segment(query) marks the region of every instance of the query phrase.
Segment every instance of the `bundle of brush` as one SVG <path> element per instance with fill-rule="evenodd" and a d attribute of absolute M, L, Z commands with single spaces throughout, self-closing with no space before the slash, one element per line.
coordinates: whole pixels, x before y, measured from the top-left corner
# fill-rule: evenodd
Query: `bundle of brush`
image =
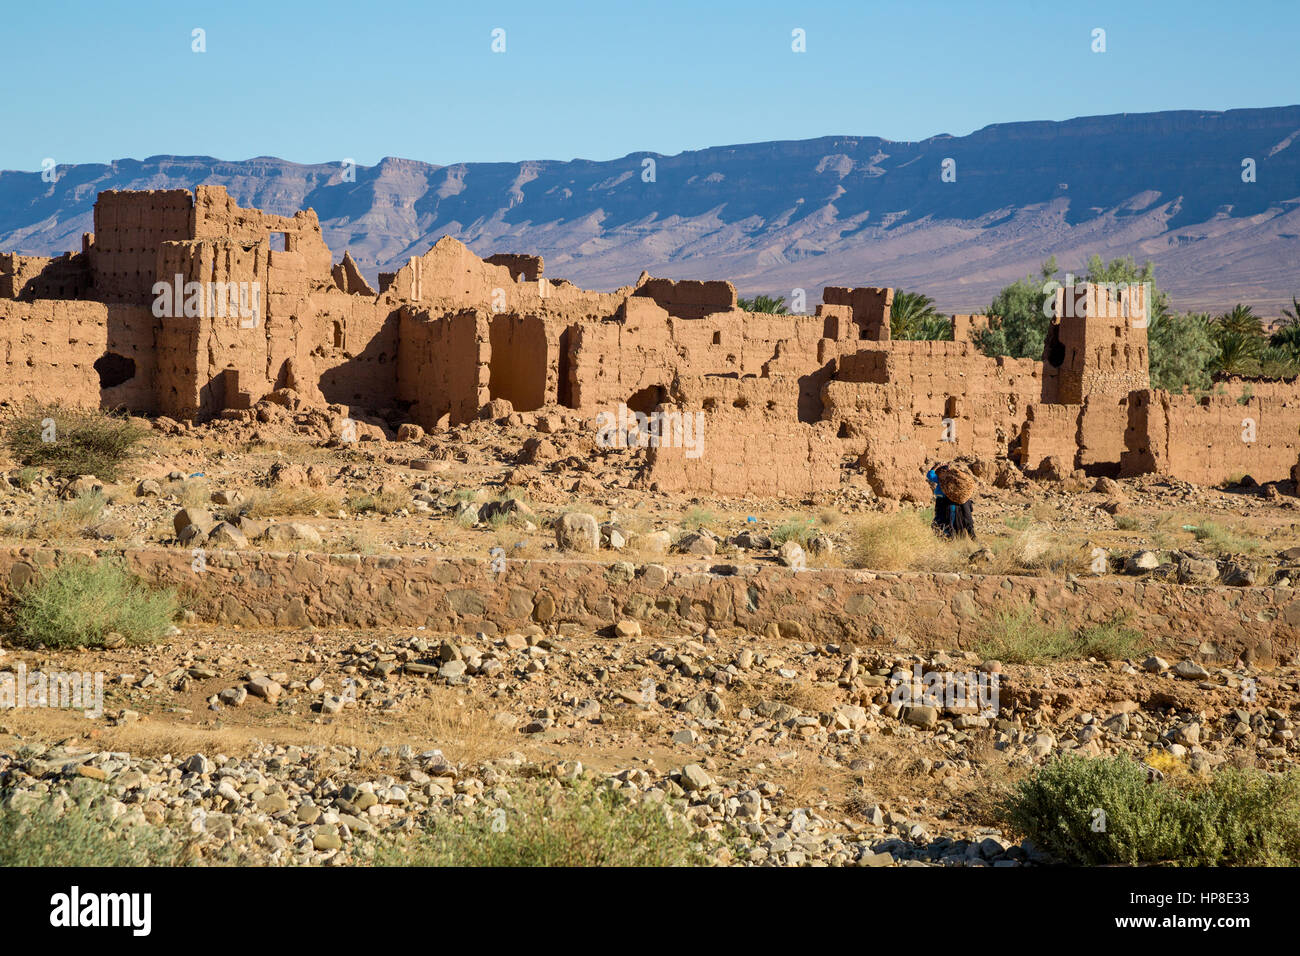
<path fill-rule="evenodd" d="M 967 466 L 959 462 L 940 467 L 936 472 L 941 491 L 948 500 L 956 504 L 963 504 L 971 500 L 974 496 L 976 488 L 976 479 Z"/>

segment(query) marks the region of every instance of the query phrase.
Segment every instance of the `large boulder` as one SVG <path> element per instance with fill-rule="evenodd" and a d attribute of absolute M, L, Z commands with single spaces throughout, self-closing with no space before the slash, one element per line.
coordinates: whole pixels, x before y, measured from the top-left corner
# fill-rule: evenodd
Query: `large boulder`
<path fill-rule="evenodd" d="M 586 553 L 595 553 L 599 551 L 600 537 L 599 526 L 595 517 L 589 514 L 578 512 L 570 512 L 560 517 L 555 526 L 557 542 L 562 550 Z"/>
<path fill-rule="evenodd" d="M 196 528 L 198 533 L 206 535 L 216 526 L 217 521 L 208 511 L 196 508 L 182 508 L 175 514 L 173 519 L 174 529 L 179 537 L 187 528 L 192 526 Z"/>
<path fill-rule="evenodd" d="M 323 543 L 321 536 L 313 526 L 299 522 L 289 522 L 270 525 L 260 536 L 258 540 L 268 544 L 292 547 L 307 546 L 318 546 Z"/>

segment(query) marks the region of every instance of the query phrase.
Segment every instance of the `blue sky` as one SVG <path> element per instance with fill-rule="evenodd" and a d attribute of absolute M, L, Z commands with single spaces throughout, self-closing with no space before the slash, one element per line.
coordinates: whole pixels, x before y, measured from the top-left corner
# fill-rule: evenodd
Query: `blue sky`
<path fill-rule="evenodd" d="M 391 155 L 438 163 L 617 157 L 642 149 L 667 154 L 714 145 L 847 134 L 914 140 L 941 133 L 962 135 L 992 123 L 1172 109 L 1227 109 L 1300 103 L 1300 1 L 1280 0 L 1233 4 L 1200 0 L 1134 0 L 1082 3 L 852 0 L 844 3 L 746 2 L 442 2 L 435 0 L 352 2 L 132 0 L 128 3 L 49 0 L 7 4 L 3 14 L 6 134 L 0 138 L 0 169 L 38 170 L 45 156 L 64 164 L 163 154 L 208 155 L 234 160 L 267 154 L 298 162 L 356 161 L 366 166 Z M 1093 28 L 1106 30 L 1106 53 L 1091 51 Z M 807 52 L 791 52 L 791 31 L 805 30 Z M 192 53 L 192 29 L 205 30 L 207 52 Z M 495 28 L 505 29 L 505 53 L 490 50 Z"/>

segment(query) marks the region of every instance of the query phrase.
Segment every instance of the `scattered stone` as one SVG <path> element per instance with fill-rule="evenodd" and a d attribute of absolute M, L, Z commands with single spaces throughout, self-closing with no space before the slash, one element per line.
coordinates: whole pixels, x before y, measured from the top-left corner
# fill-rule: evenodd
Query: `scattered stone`
<path fill-rule="evenodd" d="M 556 523 L 556 533 L 557 543 L 562 550 L 584 553 L 598 553 L 600 538 L 598 523 L 593 515 L 579 512 L 571 512 L 562 516 Z"/>

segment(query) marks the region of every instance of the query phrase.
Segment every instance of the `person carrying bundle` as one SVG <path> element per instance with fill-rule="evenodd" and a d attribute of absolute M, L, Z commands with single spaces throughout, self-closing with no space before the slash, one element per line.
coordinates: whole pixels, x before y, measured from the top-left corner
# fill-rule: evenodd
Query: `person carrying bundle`
<path fill-rule="evenodd" d="M 974 541 L 976 537 L 973 516 L 973 502 L 976 486 L 976 481 L 974 476 L 965 465 L 957 463 L 940 466 L 934 471 L 941 491 L 950 504 L 951 510 L 950 536 L 958 537 L 965 535 Z"/>
<path fill-rule="evenodd" d="M 931 485 L 934 496 L 934 514 L 932 525 L 934 531 L 950 539 L 954 534 L 953 521 L 953 506 L 942 490 L 936 468 L 930 468 L 925 476 Z"/>

